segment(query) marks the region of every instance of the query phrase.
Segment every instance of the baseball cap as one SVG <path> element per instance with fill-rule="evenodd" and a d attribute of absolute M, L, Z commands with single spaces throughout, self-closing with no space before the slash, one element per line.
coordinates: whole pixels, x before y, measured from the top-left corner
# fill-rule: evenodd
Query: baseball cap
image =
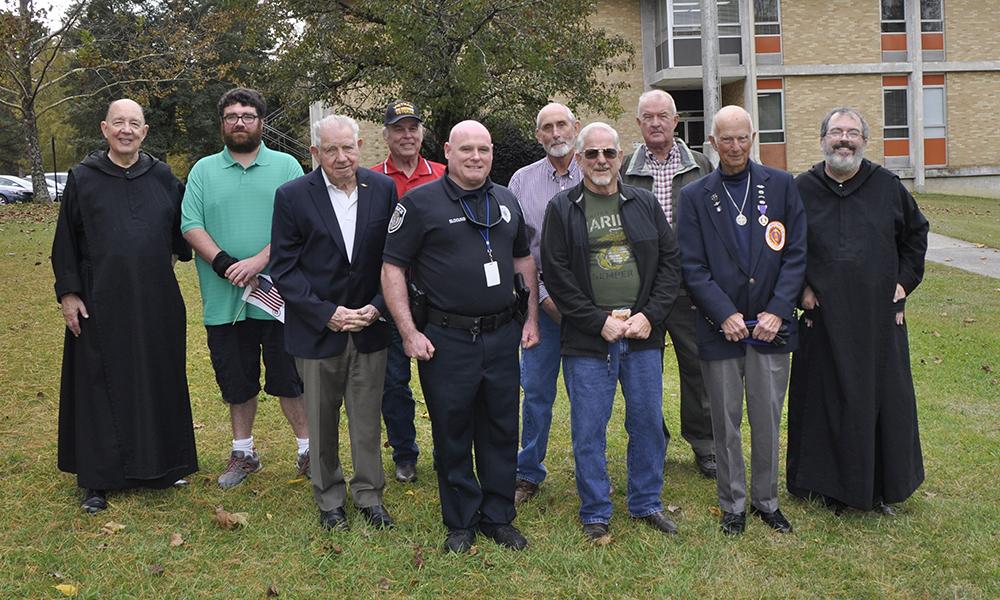
<path fill-rule="evenodd" d="M 423 121 L 418 108 L 411 102 L 400 100 L 387 104 L 384 120 L 384 125 L 391 125 L 405 118 L 413 118 L 422 123 Z"/>

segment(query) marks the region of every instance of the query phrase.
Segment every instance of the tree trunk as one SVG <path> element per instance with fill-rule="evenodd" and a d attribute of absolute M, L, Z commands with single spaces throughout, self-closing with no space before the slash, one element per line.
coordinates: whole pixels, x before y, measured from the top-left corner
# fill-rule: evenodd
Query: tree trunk
<path fill-rule="evenodd" d="M 44 168 L 38 135 L 36 118 L 32 107 L 23 108 L 24 114 L 23 121 L 26 145 L 30 162 L 31 179 L 33 188 L 33 201 L 39 203 L 50 203 L 54 200 L 50 197 L 44 175 Z"/>

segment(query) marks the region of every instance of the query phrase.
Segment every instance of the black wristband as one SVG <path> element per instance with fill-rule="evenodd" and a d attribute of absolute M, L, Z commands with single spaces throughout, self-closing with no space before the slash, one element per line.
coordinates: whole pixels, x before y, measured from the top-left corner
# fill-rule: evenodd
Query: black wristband
<path fill-rule="evenodd" d="M 221 250 L 215 257 L 212 262 L 212 267 L 218 276 L 224 279 L 227 279 L 226 272 L 232 265 L 237 263 L 239 261 L 223 250 Z"/>

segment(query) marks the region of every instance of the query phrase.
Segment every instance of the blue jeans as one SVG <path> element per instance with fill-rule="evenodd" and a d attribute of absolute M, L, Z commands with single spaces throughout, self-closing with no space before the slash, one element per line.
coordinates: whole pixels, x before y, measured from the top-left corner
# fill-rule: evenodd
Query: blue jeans
<path fill-rule="evenodd" d="M 386 428 L 387 441 L 393 449 L 393 459 L 396 464 L 417 463 L 418 449 L 415 441 L 416 435 L 414 422 L 415 404 L 409 385 L 411 377 L 411 362 L 404 352 L 401 337 L 394 324 L 390 320 L 391 341 L 388 349 L 382 403 L 382 413 Z"/>
<path fill-rule="evenodd" d="M 664 455 L 666 443 L 662 423 L 662 354 L 658 348 L 629 353 L 628 339 L 609 344 L 607 357 L 564 356 L 563 361 L 564 379 L 570 399 L 572 440 L 574 454 L 577 490 L 580 498 L 580 517 L 583 524 L 609 523 L 612 511 L 606 456 L 606 435 L 617 384 L 621 382 L 625 405 L 625 428 L 628 435 L 627 456 L 627 503 L 630 516 L 640 518 L 663 510 L 660 495 L 663 484 Z"/>
<path fill-rule="evenodd" d="M 541 341 L 534 347 L 521 352 L 521 385 L 523 389 L 521 447 L 517 459 L 517 478 L 539 485 L 545 478 L 547 471 L 543 464 L 546 453 L 560 363 L 560 326 L 543 311 L 539 309 L 539 326 Z"/>

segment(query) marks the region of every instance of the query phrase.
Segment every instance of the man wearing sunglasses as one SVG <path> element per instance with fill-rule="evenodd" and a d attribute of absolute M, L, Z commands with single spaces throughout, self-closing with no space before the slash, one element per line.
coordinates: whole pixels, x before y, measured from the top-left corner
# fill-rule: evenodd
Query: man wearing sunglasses
<path fill-rule="evenodd" d="M 622 158 L 618 133 L 604 122 L 586 125 L 576 141 L 576 158 L 584 175 L 582 183 L 553 197 L 545 212 L 540 254 L 547 288 L 562 316 L 561 347 L 564 381 L 569 395 L 573 451 L 583 533 L 593 541 L 608 536 L 612 507 L 606 457 L 606 431 L 619 381 L 625 400 L 625 426 L 628 437 L 628 514 L 667 534 L 677 534 L 677 526 L 665 515 L 660 497 L 663 484 L 665 438 L 662 423 L 662 351 L 665 335 L 665 321 L 676 298 L 680 281 L 679 256 L 675 237 L 652 193 L 618 181 Z"/>
<path fill-rule="evenodd" d="M 261 354 L 266 369 L 264 391 L 277 398 L 295 436 L 297 448 L 296 468 L 300 475 L 309 475 L 309 443 L 306 416 L 301 397 L 303 388 L 292 357 L 285 350 L 283 325 L 267 312 L 241 300 L 245 286 L 257 286 L 257 275 L 266 270 L 270 254 L 271 225 L 275 192 L 279 186 L 304 174 L 294 156 L 268 149 L 261 140 L 266 103 L 257 91 L 236 87 L 223 95 L 218 104 L 221 134 L 226 145 L 221 152 L 199 159 L 189 174 L 182 207 L 181 231 L 197 254 L 196 262 L 211 360 L 223 401 L 228 405 L 233 435 L 232 448 L 227 466 L 217 481 L 224 490 L 240 484 L 250 474 L 262 468 L 252 436 L 258 401 Z"/>
<path fill-rule="evenodd" d="M 680 119 L 673 99 L 666 91 L 650 90 L 641 95 L 637 105 L 636 120 L 644 141 L 623 163 L 621 174 L 624 182 L 653 192 L 675 234 L 677 223 L 676 213 L 681 188 L 713 171 L 711 164 L 703 154 L 688 148 L 683 139 L 675 136 L 675 130 Z M 680 382 L 680 421 L 681 435 L 692 447 L 697 468 L 703 476 L 714 479 L 716 475 L 716 463 L 710 410 L 697 352 L 696 331 L 697 312 L 683 284 L 666 323 L 676 357 Z M 664 421 L 664 430 L 669 447 L 670 434 Z"/>
<path fill-rule="evenodd" d="M 430 417 L 443 522 L 449 531 L 445 544 L 446 552 L 469 552 L 478 531 L 505 547 L 521 551 L 528 542 L 512 523 L 515 517 L 514 494 L 518 432 L 518 344 L 527 349 L 538 344 L 536 267 L 530 253 L 524 219 L 514 194 L 488 179 L 494 155 L 490 132 L 477 121 L 464 121 L 454 126 L 445 147 L 447 176 L 410 191 L 397 206 L 389 224 L 383 260 L 382 283 L 384 298 L 401 335 L 407 356 L 418 358 L 421 385 Z M 414 285 L 426 294 L 426 325 L 418 331 L 407 297 L 407 269 Z M 520 274 L 529 289 L 526 317 L 522 326 L 515 318 L 515 274 Z"/>

